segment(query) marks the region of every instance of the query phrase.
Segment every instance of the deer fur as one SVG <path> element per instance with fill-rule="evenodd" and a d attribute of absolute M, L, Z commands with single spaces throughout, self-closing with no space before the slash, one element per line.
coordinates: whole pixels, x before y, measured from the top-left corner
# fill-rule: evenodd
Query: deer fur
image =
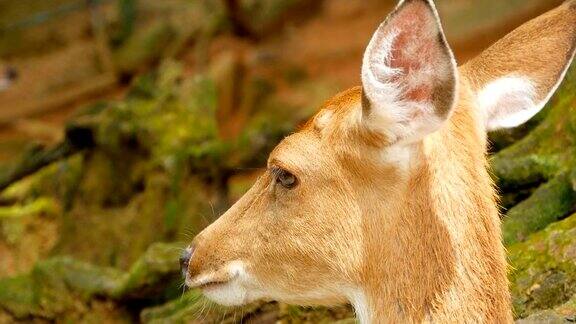
<path fill-rule="evenodd" d="M 429 0 L 403 0 L 375 33 L 365 54 L 362 70 L 362 86 L 345 91 L 325 103 L 318 113 L 298 132 L 284 139 L 270 155 L 267 170 L 247 193 L 223 215 L 196 237 L 188 249 L 193 255 L 186 265 L 186 285 L 201 288 L 206 296 L 221 304 L 238 306 L 262 298 L 302 305 L 328 305 L 352 303 L 361 323 L 418 323 L 425 322 L 458 323 L 471 322 L 510 323 L 512 319 L 505 253 L 501 240 L 499 215 L 494 187 L 487 169 L 487 130 L 513 126 L 525 121 L 540 110 L 560 83 L 573 57 L 576 44 L 576 1 L 571 1 L 517 29 L 471 62 L 458 69 L 445 38 L 433 3 Z M 291 186 L 283 185 L 287 173 L 289 182 Z"/>

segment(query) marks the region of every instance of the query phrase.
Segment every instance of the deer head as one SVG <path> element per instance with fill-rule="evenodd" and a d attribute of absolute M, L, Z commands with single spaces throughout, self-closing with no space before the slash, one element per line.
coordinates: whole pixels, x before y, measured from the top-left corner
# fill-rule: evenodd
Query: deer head
<path fill-rule="evenodd" d="M 201 288 L 206 296 L 221 304 L 238 305 L 262 298 L 303 305 L 329 305 L 351 302 L 362 322 L 389 320 L 398 322 L 483 320 L 509 322 L 511 318 L 504 251 L 500 241 L 499 218 L 485 157 L 487 130 L 518 125 L 539 111 L 558 85 L 574 55 L 576 40 L 576 2 L 572 1 L 516 30 L 469 64 L 458 69 L 444 35 L 433 3 L 429 0 L 407 0 L 401 2 L 374 34 L 365 53 L 361 70 L 362 87 L 350 89 L 329 100 L 304 128 L 283 140 L 270 155 L 266 171 L 238 202 L 194 239 L 182 260 L 187 286 Z"/>

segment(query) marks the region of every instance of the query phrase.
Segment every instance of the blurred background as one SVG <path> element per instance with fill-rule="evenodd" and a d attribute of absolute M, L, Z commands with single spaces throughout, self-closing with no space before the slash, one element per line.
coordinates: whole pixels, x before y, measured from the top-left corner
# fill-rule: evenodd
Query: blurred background
<path fill-rule="evenodd" d="M 206 301 L 195 291 L 183 292 L 177 261 L 181 248 L 245 192 L 263 167 L 270 149 L 312 115 L 322 102 L 343 89 L 359 84 L 360 59 L 372 33 L 396 2 L 387 0 L 0 0 L 0 323 L 26 322 L 163 323 L 355 323 L 350 307 L 310 309 L 275 303 L 259 303 L 238 309 L 221 308 Z M 511 265 L 510 279 L 516 317 L 526 322 L 543 320 L 576 321 L 576 215 L 576 174 L 573 170 L 576 140 L 576 73 L 572 68 L 562 88 L 543 112 L 522 128 L 491 135 L 491 162 L 495 180 L 503 196 L 503 231 Z M 436 0 L 446 32 L 460 65 L 520 24 L 562 3 L 558 0 Z"/>

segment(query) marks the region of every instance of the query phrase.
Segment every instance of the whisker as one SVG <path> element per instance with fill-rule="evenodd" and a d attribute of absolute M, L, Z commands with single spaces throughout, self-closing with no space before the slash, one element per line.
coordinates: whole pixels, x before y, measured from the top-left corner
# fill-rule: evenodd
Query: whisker
<path fill-rule="evenodd" d="M 210 225 L 212 223 L 204 213 L 199 213 L 204 223 L 204 227 L 206 227 Z M 211 208 L 212 212 L 213 216 L 214 214 L 214 209 L 211 202 L 209 204 Z"/>
<path fill-rule="evenodd" d="M 209 204 L 211 208 L 212 214 L 212 218 L 215 219 L 216 219 L 216 215 L 214 207 L 212 202 L 209 202 Z"/>
<path fill-rule="evenodd" d="M 202 317 L 201 322 L 205 322 L 205 319 L 206 317 L 204 312 L 207 305 L 205 300 L 203 298 L 202 300 L 202 306 L 197 317 L 199 319 L 201 317 Z"/>

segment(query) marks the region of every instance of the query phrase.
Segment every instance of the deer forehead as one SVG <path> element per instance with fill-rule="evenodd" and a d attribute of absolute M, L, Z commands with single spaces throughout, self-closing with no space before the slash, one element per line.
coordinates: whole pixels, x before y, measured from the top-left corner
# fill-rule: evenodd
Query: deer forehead
<path fill-rule="evenodd" d="M 353 125 L 361 109 L 361 87 L 355 87 L 339 94 L 326 102 L 318 113 L 298 132 L 287 137 L 274 149 L 269 158 L 269 164 L 274 164 L 295 171 L 309 169 L 318 171 L 322 169 L 323 162 L 327 162 L 334 152 L 333 147 L 339 139 L 338 136 L 332 136 L 334 132 L 338 133 L 342 133 L 344 128 L 348 128 Z"/>
<path fill-rule="evenodd" d="M 336 160 L 343 156 L 355 156 L 359 158 L 365 163 L 375 162 L 379 164 L 396 165 L 401 170 L 407 170 L 414 148 L 406 145 L 388 145 L 386 133 L 376 133 L 362 128 L 363 105 L 367 105 L 361 87 L 355 87 L 342 92 L 325 102 L 318 113 L 308 122 L 300 132 L 290 136 L 280 143 L 270 156 L 270 161 L 294 171 L 311 169 L 318 171 L 326 170 L 326 162 Z M 379 122 L 383 123 L 390 122 L 383 118 L 379 118 Z M 357 139 L 367 145 L 357 145 Z"/>
<path fill-rule="evenodd" d="M 309 130 L 303 130 L 287 137 L 281 142 L 277 146 L 270 155 L 269 160 L 269 166 L 275 166 L 283 168 L 295 173 L 299 173 L 307 171 L 320 171 L 322 168 L 322 161 L 326 160 L 327 150 L 322 144 L 317 134 Z"/>

